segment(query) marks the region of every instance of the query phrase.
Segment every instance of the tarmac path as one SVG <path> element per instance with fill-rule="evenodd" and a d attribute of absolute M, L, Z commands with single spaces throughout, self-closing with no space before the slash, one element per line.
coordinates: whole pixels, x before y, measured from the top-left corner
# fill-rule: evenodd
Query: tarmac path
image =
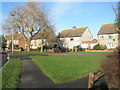
<path fill-rule="evenodd" d="M 31 58 L 26 57 L 22 57 L 22 69 L 20 83 L 20 88 L 87 88 L 88 80 L 88 76 L 75 80 L 74 80 L 67 82 L 59 84 L 56 84 L 44 74 L 41 70 L 31 59 Z"/>

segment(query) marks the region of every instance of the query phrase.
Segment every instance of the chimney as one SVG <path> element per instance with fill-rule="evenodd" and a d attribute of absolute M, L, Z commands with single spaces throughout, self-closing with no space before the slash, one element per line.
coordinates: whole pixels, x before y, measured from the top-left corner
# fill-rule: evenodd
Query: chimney
<path fill-rule="evenodd" d="M 75 30 L 76 29 L 76 25 L 75 27 L 74 25 L 72 29 Z"/>
<path fill-rule="evenodd" d="M 15 32 L 15 34 L 18 34 L 18 32 Z"/>

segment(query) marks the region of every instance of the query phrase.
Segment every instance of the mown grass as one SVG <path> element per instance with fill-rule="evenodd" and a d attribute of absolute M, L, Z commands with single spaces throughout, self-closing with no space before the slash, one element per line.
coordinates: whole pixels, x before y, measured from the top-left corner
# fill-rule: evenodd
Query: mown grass
<path fill-rule="evenodd" d="M 19 78 L 21 71 L 21 60 L 19 59 L 12 59 L 8 61 L 8 62 L 2 70 L 2 88 L 18 88 L 19 86 Z"/>
<path fill-rule="evenodd" d="M 55 53 L 52 51 L 46 51 L 42 52 L 38 51 L 21 51 L 19 52 L 20 51 L 12 53 L 10 51 L 9 55 L 16 55 L 17 54 L 22 55 L 35 54 L 48 53 Z"/>
<path fill-rule="evenodd" d="M 69 52 L 56 53 L 53 51 L 42 51 L 44 52 L 36 51 L 20 51 L 22 52 L 17 52 L 11 53 L 10 51 L 9 55 L 15 55 L 15 53 L 16 53 L 20 55 L 24 55 L 33 54 L 39 54 L 43 53 L 48 54 L 76 54 L 89 53 L 108 53 L 106 52 L 83 52 L 85 51 L 81 52 L 71 52 L 73 51 Z"/>
<path fill-rule="evenodd" d="M 61 56 L 31 56 L 32 60 L 41 68 L 44 73 L 56 83 L 64 82 L 70 80 L 76 79 L 80 77 L 82 77 L 89 74 L 91 72 L 92 72 L 96 71 L 100 69 L 99 62 L 106 57 L 102 55 L 75 55 L 77 56 L 73 55 L 67 56 L 59 55 Z"/>

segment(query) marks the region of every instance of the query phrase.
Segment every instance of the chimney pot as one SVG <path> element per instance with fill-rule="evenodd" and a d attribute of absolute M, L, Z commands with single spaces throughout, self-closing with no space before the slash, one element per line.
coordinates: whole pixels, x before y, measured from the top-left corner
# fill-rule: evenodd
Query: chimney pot
<path fill-rule="evenodd" d="M 75 30 L 76 29 L 76 25 L 75 27 L 74 25 L 72 29 Z"/>

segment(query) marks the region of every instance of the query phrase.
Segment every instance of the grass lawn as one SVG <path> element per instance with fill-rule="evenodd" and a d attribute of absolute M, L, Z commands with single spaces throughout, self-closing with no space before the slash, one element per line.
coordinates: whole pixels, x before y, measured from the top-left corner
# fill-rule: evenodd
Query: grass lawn
<path fill-rule="evenodd" d="M 2 70 L 2 88 L 18 88 L 19 84 L 19 77 L 21 70 L 21 60 L 19 59 L 13 59 L 9 60 L 9 61 Z"/>
<path fill-rule="evenodd" d="M 14 52 L 20 54 L 21 55 L 34 54 L 46 53 L 47 54 L 54 54 L 54 53 L 54 51 L 46 51 L 42 52 L 38 51 L 23 51 L 19 52 Z M 102 52 L 63 52 L 61 53 L 55 53 L 56 54 L 75 54 L 88 53 L 104 53 Z M 14 55 L 14 54 L 10 52 L 9 55 Z M 106 53 L 108 52 L 103 52 Z"/>
<path fill-rule="evenodd" d="M 21 55 L 34 54 L 47 53 L 55 53 L 52 51 L 46 51 L 42 52 L 38 51 L 19 51 L 21 52 L 17 51 L 19 52 L 14 52 L 20 54 Z M 14 54 L 10 52 L 9 55 L 14 55 Z"/>
<path fill-rule="evenodd" d="M 61 55 L 59 56 L 31 56 L 32 60 L 41 68 L 44 73 L 56 83 L 62 82 L 70 80 L 76 79 L 83 76 L 87 75 L 91 72 L 93 72 L 99 70 L 100 67 L 99 66 L 100 61 L 104 59 L 106 57 L 102 55 L 77 55 L 76 56 L 74 55 L 65 56 Z"/>

